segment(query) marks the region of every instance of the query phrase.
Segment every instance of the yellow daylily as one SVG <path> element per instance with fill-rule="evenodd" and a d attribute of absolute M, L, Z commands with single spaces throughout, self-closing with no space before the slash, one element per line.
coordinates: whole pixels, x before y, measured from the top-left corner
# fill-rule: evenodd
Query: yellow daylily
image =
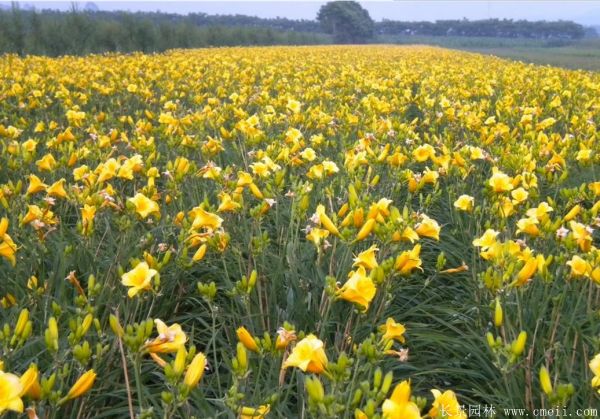
<path fill-rule="evenodd" d="M 127 294 L 131 299 L 140 292 L 144 290 L 152 289 L 151 280 L 158 272 L 155 270 L 150 268 L 148 264 L 144 261 L 137 264 L 135 268 L 122 275 L 122 285 L 130 287 Z"/>
<path fill-rule="evenodd" d="M 324 343 L 313 334 L 310 334 L 297 343 L 290 355 L 284 363 L 282 368 L 296 367 L 305 372 L 319 374 L 323 372 L 327 366 L 328 360 L 324 350 Z"/>
<path fill-rule="evenodd" d="M 368 309 L 369 305 L 376 293 L 376 287 L 373 281 L 366 273 L 364 266 L 359 266 L 357 270 L 349 273 L 349 278 L 343 286 L 336 291 L 336 295 L 340 298 L 358 305 L 365 311 Z"/>

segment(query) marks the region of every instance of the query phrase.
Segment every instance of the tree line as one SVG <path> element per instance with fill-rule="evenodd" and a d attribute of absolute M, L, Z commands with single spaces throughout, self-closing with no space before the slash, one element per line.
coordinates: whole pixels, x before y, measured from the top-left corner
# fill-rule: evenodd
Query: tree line
<path fill-rule="evenodd" d="M 333 1 L 322 6 L 315 20 L 297 20 L 282 18 L 269 19 L 242 15 L 209 15 L 202 13 L 193 13 L 185 15 L 157 12 L 136 12 L 79 10 L 75 4 L 70 11 L 44 10 L 40 11 L 20 9 L 16 2 L 8 9 L 0 9 L 0 53 L 34 54 L 54 56 L 68 54 L 77 55 L 90 53 L 139 51 L 146 52 L 158 52 L 174 48 L 188 48 L 213 46 L 278 45 L 320 44 L 327 43 L 359 43 L 378 42 L 378 36 L 405 35 L 524 38 L 573 40 L 586 36 L 586 28 L 573 22 L 565 21 L 548 22 L 501 19 L 475 20 L 445 20 L 433 22 L 407 22 L 386 20 L 374 22 L 367 11 L 359 3 L 352 1 Z"/>
<path fill-rule="evenodd" d="M 285 19 L 262 19 L 245 16 L 210 16 L 202 14 L 193 14 L 185 16 L 155 12 L 151 13 L 114 12 L 78 10 L 74 8 L 68 12 L 49 10 L 38 11 L 21 9 L 15 5 L 9 10 L 0 10 L 0 53 L 34 54 L 51 56 L 111 52 L 158 52 L 175 48 L 192 48 L 214 46 L 279 45 L 301 45 L 331 43 L 331 37 L 316 30 L 304 22 Z M 266 20 L 272 20 L 270 25 L 261 24 Z"/>
<path fill-rule="evenodd" d="M 411 35 L 444 36 L 489 37 L 542 39 L 580 39 L 586 35 L 586 30 L 582 25 L 569 21 L 533 21 L 504 19 L 464 20 L 439 20 L 435 22 L 404 22 L 384 20 L 375 24 L 376 33 L 388 35 Z"/>

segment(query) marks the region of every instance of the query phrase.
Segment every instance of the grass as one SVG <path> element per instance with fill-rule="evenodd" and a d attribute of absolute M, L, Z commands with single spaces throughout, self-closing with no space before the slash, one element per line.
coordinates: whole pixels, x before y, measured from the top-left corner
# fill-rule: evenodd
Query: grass
<path fill-rule="evenodd" d="M 588 39 L 564 43 L 558 42 L 528 39 L 485 38 L 481 37 L 449 37 L 404 36 L 400 37 L 385 37 L 383 41 L 402 44 L 419 44 L 434 45 L 449 48 L 476 52 L 539 65 L 548 65 L 572 69 L 577 69 L 593 71 L 600 71 L 600 39 Z"/>

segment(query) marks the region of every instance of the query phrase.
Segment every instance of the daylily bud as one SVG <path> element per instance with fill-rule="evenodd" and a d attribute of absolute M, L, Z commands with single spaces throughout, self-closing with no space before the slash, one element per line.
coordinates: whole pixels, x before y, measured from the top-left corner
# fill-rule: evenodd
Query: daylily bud
<path fill-rule="evenodd" d="M 545 366 L 542 366 L 539 373 L 540 384 L 542 388 L 542 389 L 546 395 L 549 395 L 553 393 L 553 390 L 551 381 L 548 370 Z"/>

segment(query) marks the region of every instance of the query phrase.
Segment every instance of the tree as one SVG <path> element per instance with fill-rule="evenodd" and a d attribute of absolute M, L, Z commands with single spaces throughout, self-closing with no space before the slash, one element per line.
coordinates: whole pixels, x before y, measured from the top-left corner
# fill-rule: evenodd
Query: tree
<path fill-rule="evenodd" d="M 373 37 L 374 29 L 374 23 L 369 14 L 358 2 L 352 1 L 334 1 L 326 4 L 321 7 L 318 13 L 317 18 L 326 33 L 332 34 L 336 42 L 341 43 L 364 43 Z"/>

